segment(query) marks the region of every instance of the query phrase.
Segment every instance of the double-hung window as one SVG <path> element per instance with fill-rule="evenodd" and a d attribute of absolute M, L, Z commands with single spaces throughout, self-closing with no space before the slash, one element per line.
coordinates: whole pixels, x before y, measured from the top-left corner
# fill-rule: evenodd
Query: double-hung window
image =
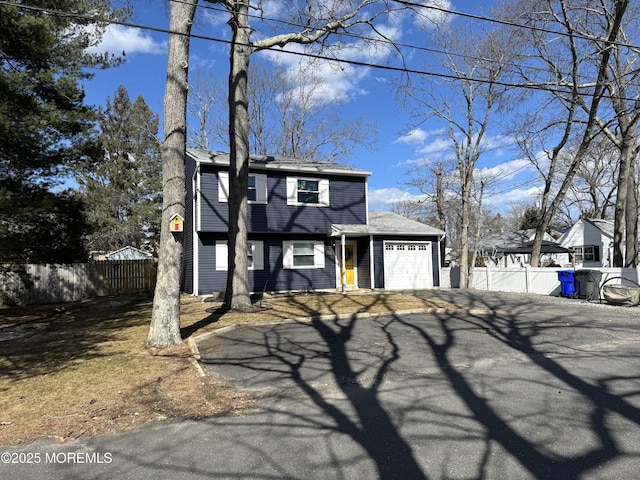
<path fill-rule="evenodd" d="M 248 185 L 247 194 L 248 202 L 251 203 L 266 204 L 268 200 L 267 195 L 267 175 L 250 173 L 248 177 Z M 228 202 L 229 192 L 229 172 L 221 171 L 218 174 L 218 201 L 224 203 Z"/>
<path fill-rule="evenodd" d="M 588 262 L 595 262 L 600 260 L 599 255 L 599 248 L 595 246 L 579 246 L 574 248 L 575 261 L 579 263 Z"/>
<path fill-rule="evenodd" d="M 318 204 L 320 200 L 319 187 L 319 180 L 315 180 L 297 179 L 297 199 L 298 203 L 313 204 Z"/>
<path fill-rule="evenodd" d="M 248 201 L 253 202 L 257 201 L 257 182 L 256 175 L 249 175 L 248 180 L 248 186 L 247 195 Z"/>
<path fill-rule="evenodd" d="M 283 241 L 283 265 L 285 269 L 301 269 L 324 268 L 325 262 L 324 242 L 320 241 L 298 240 L 294 241 Z"/>
<path fill-rule="evenodd" d="M 287 205 L 299 205 L 318 206 L 322 207 L 329 206 L 329 179 L 307 178 L 287 177 Z"/>
<path fill-rule="evenodd" d="M 247 262 L 249 270 L 264 270 L 264 241 L 250 240 L 247 243 Z M 228 271 L 228 245 L 226 240 L 220 240 L 216 242 L 215 260 L 216 264 L 216 270 Z"/>

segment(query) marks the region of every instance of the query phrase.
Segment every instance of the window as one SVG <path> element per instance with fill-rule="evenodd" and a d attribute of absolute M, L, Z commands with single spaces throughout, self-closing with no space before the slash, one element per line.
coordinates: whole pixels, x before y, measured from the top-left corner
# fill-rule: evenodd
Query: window
<path fill-rule="evenodd" d="M 572 248 L 574 251 L 575 261 L 579 263 L 590 262 L 596 262 L 600 260 L 599 255 L 599 250 L 598 246 L 580 246 Z"/>
<path fill-rule="evenodd" d="M 324 268 L 325 264 L 324 242 L 320 241 L 283 241 L 283 265 L 285 269 Z"/>
<path fill-rule="evenodd" d="M 300 242 L 293 244 L 293 267 L 301 267 L 314 266 L 315 261 L 314 250 L 314 242 Z"/>
<path fill-rule="evenodd" d="M 329 206 L 329 179 L 324 179 L 287 177 L 287 205 Z"/>
<path fill-rule="evenodd" d="M 249 175 L 248 180 L 248 191 L 247 193 L 248 201 L 251 201 L 255 202 L 257 199 L 256 180 L 256 176 L 254 175 Z"/>
<path fill-rule="evenodd" d="M 315 204 L 319 203 L 319 180 L 311 180 L 297 179 L 297 197 L 298 203 L 308 203 Z"/>
<path fill-rule="evenodd" d="M 267 176 L 264 174 L 255 174 L 251 173 L 248 178 L 248 185 L 247 196 L 249 203 L 267 204 Z M 218 174 L 218 201 L 224 203 L 228 202 L 229 190 L 229 172 L 221 171 Z"/>
<path fill-rule="evenodd" d="M 248 270 L 264 270 L 264 245 L 263 241 L 251 240 L 247 242 L 247 250 Z M 228 248 L 226 240 L 221 240 L 216 242 L 216 270 L 228 271 Z"/>

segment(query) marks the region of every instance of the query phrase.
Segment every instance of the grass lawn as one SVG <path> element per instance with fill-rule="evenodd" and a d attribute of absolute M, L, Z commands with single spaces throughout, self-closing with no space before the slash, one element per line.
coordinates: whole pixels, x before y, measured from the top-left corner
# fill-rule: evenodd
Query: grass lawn
<path fill-rule="evenodd" d="M 204 418 L 221 414 L 246 413 L 255 406 L 251 398 L 228 387 L 223 379 L 200 376 L 186 342 L 187 338 L 233 324 L 348 313 L 383 313 L 394 311 L 449 306 L 399 294 L 304 295 L 268 298 L 262 301 L 263 310 L 255 313 L 222 313 L 217 310 L 218 304 L 205 302 L 193 297 L 183 297 L 181 311 L 181 329 L 184 342 L 180 347 L 157 350 L 144 347 L 150 321 L 152 301 L 148 295 L 108 297 L 57 305 L 0 307 L 0 445 L 9 445 L 45 437 L 54 437 L 62 441 L 112 431 L 122 431 L 139 424 L 154 420 Z"/>

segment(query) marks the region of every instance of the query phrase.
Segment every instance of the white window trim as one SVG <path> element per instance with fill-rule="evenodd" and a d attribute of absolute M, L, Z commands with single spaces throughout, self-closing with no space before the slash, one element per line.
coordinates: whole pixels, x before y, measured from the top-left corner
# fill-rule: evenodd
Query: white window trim
<path fill-rule="evenodd" d="M 249 266 L 247 270 L 264 270 L 264 242 L 257 240 L 248 240 L 248 248 L 252 248 L 253 258 L 253 266 Z M 216 262 L 215 269 L 218 271 L 228 271 L 228 243 L 225 239 L 216 241 L 215 250 Z"/>
<path fill-rule="evenodd" d="M 283 269 L 319 269 L 325 267 L 325 249 L 323 241 L 303 240 L 295 240 L 291 241 L 283 241 Z M 294 243 L 314 243 L 314 265 L 302 266 L 294 266 Z"/>
<path fill-rule="evenodd" d="M 267 174 L 258 174 L 250 173 L 249 175 L 256 178 L 256 201 L 248 201 L 249 204 L 268 204 L 267 181 Z M 228 203 L 229 193 L 229 172 L 225 171 L 218 171 L 218 201 L 221 203 Z"/>
<path fill-rule="evenodd" d="M 305 177 L 287 177 L 286 181 L 287 187 L 287 204 L 297 206 L 322 207 L 326 207 L 330 206 L 329 190 L 330 188 L 328 179 Z M 298 180 L 318 181 L 319 203 L 312 203 L 298 202 Z"/>

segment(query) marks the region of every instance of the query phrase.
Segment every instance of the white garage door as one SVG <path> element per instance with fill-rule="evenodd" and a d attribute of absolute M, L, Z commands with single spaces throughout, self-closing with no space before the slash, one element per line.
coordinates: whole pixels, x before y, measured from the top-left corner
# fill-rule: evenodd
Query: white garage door
<path fill-rule="evenodd" d="M 385 242 L 384 247 L 384 274 L 385 288 L 390 289 L 416 289 L 431 288 L 433 285 L 432 258 L 432 246 L 430 242 Z"/>

